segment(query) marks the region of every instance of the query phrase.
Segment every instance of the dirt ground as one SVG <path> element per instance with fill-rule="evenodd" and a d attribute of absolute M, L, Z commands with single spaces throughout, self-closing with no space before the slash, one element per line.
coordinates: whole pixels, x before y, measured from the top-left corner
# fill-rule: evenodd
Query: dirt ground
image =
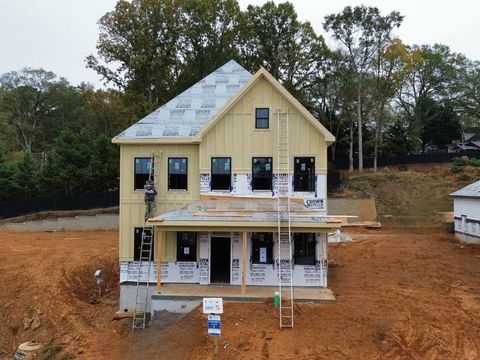
<path fill-rule="evenodd" d="M 270 302 L 260 304 L 226 303 L 222 323 L 222 335 L 219 339 L 221 359 L 480 359 L 480 246 L 460 244 L 440 229 L 390 227 L 377 230 L 349 229 L 355 241 L 330 246 L 329 285 L 338 298 L 334 304 L 297 304 L 294 329 L 278 330 L 278 313 Z M 6 358 L 11 355 L 14 344 L 33 339 L 44 341 L 51 339 L 64 344 L 66 350 L 79 359 L 211 359 L 213 339 L 206 337 L 206 321 L 199 309 L 181 318 L 165 314 L 144 332 L 131 333 L 128 320 L 113 320 L 118 298 L 117 232 L 19 233 L 0 231 L 0 353 Z M 102 296 L 96 295 L 93 273 L 96 268 L 104 269 L 108 292 Z"/>

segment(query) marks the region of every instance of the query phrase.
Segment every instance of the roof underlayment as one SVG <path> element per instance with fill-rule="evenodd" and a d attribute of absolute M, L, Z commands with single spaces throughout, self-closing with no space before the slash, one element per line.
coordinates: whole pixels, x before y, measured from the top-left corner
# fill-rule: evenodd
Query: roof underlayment
<path fill-rule="evenodd" d="M 185 91 L 119 134 L 116 138 L 138 139 L 192 137 L 228 102 L 253 75 L 233 60 L 227 63 Z"/>
<path fill-rule="evenodd" d="M 471 184 L 457 191 L 450 194 L 450 196 L 457 197 L 476 197 L 480 198 L 480 181 Z"/>

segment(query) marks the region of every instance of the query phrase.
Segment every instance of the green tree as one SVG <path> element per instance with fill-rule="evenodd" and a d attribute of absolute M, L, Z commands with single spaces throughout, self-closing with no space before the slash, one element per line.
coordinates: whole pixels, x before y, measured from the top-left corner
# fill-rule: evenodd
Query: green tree
<path fill-rule="evenodd" d="M 364 82 L 372 68 L 378 49 L 383 47 L 385 43 L 390 41 L 392 31 L 400 26 L 403 18 L 399 13 L 395 11 L 383 17 L 377 7 L 366 7 L 362 5 L 353 8 L 349 6 L 345 7 L 342 12 L 336 14 L 332 14 L 325 17 L 324 30 L 332 32 L 333 38 L 341 44 L 347 53 L 350 64 L 355 76 L 354 80 L 356 84 L 357 96 L 357 118 L 359 171 L 363 171 L 363 131 L 362 104 L 364 88 Z"/>
<path fill-rule="evenodd" d="M 11 165 L 7 163 L 4 153 L 3 149 L 0 148 L 0 201 L 4 201 L 10 199 L 14 190 L 14 181 L 13 179 L 14 171 Z"/>
<path fill-rule="evenodd" d="M 3 89 L 0 92 L 0 112 L 1 120 L 13 128 L 17 136 L 16 141 L 23 151 L 31 152 L 35 147 L 38 140 L 37 138 L 41 128 L 47 125 L 53 107 L 51 103 L 52 98 L 62 84 L 65 85 L 63 80 L 58 81 L 55 74 L 41 69 L 35 69 L 25 68 L 18 72 L 13 71 L 0 76 L 0 87 Z"/>
<path fill-rule="evenodd" d="M 418 136 L 422 141 L 422 148 L 424 152 L 427 145 L 427 138 L 423 135 L 426 124 L 432 125 L 442 112 L 446 103 L 457 104 L 464 98 L 465 94 L 462 80 L 465 76 L 465 70 L 469 63 L 465 56 L 461 54 L 454 53 L 445 45 L 436 44 L 432 46 L 413 46 L 409 51 L 416 52 L 422 57 L 422 61 L 416 62 L 404 85 L 399 91 L 397 97 L 397 102 L 401 108 L 413 122 Z"/>
<path fill-rule="evenodd" d="M 13 173 L 13 198 L 20 199 L 29 199 L 38 195 L 38 165 L 33 156 L 30 152 L 24 152 L 24 153 L 20 161 L 17 163 Z"/>
<path fill-rule="evenodd" d="M 458 114 L 455 112 L 451 103 L 446 103 L 444 104 L 430 107 L 433 109 L 422 129 L 421 138 L 425 148 L 428 145 L 432 145 L 440 149 L 445 149 L 453 140 L 460 139 L 461 133 L 461 126 Z M 433 103 L 435 101 L 431 100 L 429 101 Z"/>
<path fill-rule="evenodd" d="M 372 88 L 375 99 L 375 104 L 373 114 L 375 121 L 374 150 L 373 167 L 375 172 L 377 169 L 377 163 L 379 148 L 382 148 L 383 129 L 386 117 L 386 113 L 387 107 L 398 91 L 403 85 L 415 66 L 424 59 L 417 52 L 409 53 L 407 48 L 400 39 L 395 39 L 389 42 L 385 42 L 383 46 L 379 46 L 374 64 L 375 84 Z"/>
<path fill-rule="evenodd" d="M 113 84 L 126 92 L 131 106 L 136 106 L 137 115 L 143 115 L 169 100 L 183 90 L 196 82 L 235 55 L 235 39 L 238 35 L 237 25 L 240 11 L 237 2 L 233 0 L 134 0 L 130 2 L 120 0 L 114 10 L 104 15 L 100 20 L 100 33 L 97 45 L 98 56 L 91 55 L 87 57 L 87 66 L 101 74 L 107 83 Z"/>
<path fill-rule="evenodd" d="M 96 191 L 109 189 L 117 186 L 119 157 L 118 156 L 118 149 L 112 144 L 107 136 L 99 134 L 90 127 L 84 127 L 79 132 L 75 132 L 68 130 L 63 131 L 55 141 L 52 151 L 48 153 L 46 164 L 42 167 L 41 176 L 41 187 L 43 192 L 48 193 L 63 193 L 68 194 L 77 192 Z"/>
<path fill-rule="evenodd" d="M 320 67 L 329 53 L 322 36 L 317 35 L 309 22 L 301 22 L 292 4 L 287 2 L 276 5 L 272 0 L 260 6 L 249 5 L 243 17 L 241 42 L 239 46 L 242 62 L 250 71 L 255 72 L 261 65 L 284 85 L 287 89 L 302 102 L 309 107 L 308 91 L 312 84 L 312 79 L 319 75 Z"/>

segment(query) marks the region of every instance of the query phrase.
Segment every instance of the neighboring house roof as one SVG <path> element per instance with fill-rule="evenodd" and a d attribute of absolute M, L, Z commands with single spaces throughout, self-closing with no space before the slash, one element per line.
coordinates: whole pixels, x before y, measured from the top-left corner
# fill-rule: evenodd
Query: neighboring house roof
<path fill-rule="evenodd" d="M 480 198 L 480 181 L 476 181 L 478 182 L 473 183 L 450 194 L 450 196 L 457 197 L 471 197 Z"/>
<path fill-rule="evenodd" d="M 452 149 L 458 148 L 458 149 L 466 151 L 467 150 L 480 150 L 480 140 L 476 140 L 478 141 L 471 141 L 460 143 L 454 144 L 452 147 Z"/>
<path fill-rule="evenodd" d="M 113 138 L 113 143 L 145 143 L 152 142 L 157 143 L 176 142 L 200 142 L 202 138 L 242 97 L 259 79 L 264 78 L 279 92 L 285 97 L 287 101 L 323 135 L 327 143 L 333 143 L 336 139 L 328 130 L 263 67 L 252 75 L 235 61 L 231 60 L 193 86 Z"/>
<path fill-rule="evenodd" d="M 253 76 L 235 61 L 231 60 L 227 63 L 180 94 L 115 137 L 120 138 L 140 139 L 192 137 L 222 108 L 229 99 L 237 93 L 242 86 Z"/>
<path fill-rule="evenodd" d="M 480 140 L 480 127 L 469 127 L 471 128 L 466 128 L 463 132 L 463 142 L 470 141 Z"/>
<path fill-rule="evenodd" d="M 452 146 L 452 149 L 457 149 L 457 148 L 464 151 L 471 150 L 480 150 L 480 141 L 472 141 L 474 142 L 459 143 Z"/>

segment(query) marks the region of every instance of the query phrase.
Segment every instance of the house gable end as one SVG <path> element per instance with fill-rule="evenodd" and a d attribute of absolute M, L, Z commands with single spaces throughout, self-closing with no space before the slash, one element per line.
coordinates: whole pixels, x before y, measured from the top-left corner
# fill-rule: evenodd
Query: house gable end
<path fill-rule="evenodd" d="M 329 145 L 335 141 L 335 137 L 292 95 L 266 70 L 262 67 L 248 82 L 244 84 L 237 94 L 230 99 L 199 131 L 192 139 L 196 142 L 200 142 L 205 135 L 214 128 L 217 123 L 221 121 L 226 114 L 239 102 L 243 99 L 243 98 L 261 79 L 265 79 L 273 88 L 275 90 L 282 95 L 284 99 L 310 123 L 324 138 L 325 142 Z"/>

